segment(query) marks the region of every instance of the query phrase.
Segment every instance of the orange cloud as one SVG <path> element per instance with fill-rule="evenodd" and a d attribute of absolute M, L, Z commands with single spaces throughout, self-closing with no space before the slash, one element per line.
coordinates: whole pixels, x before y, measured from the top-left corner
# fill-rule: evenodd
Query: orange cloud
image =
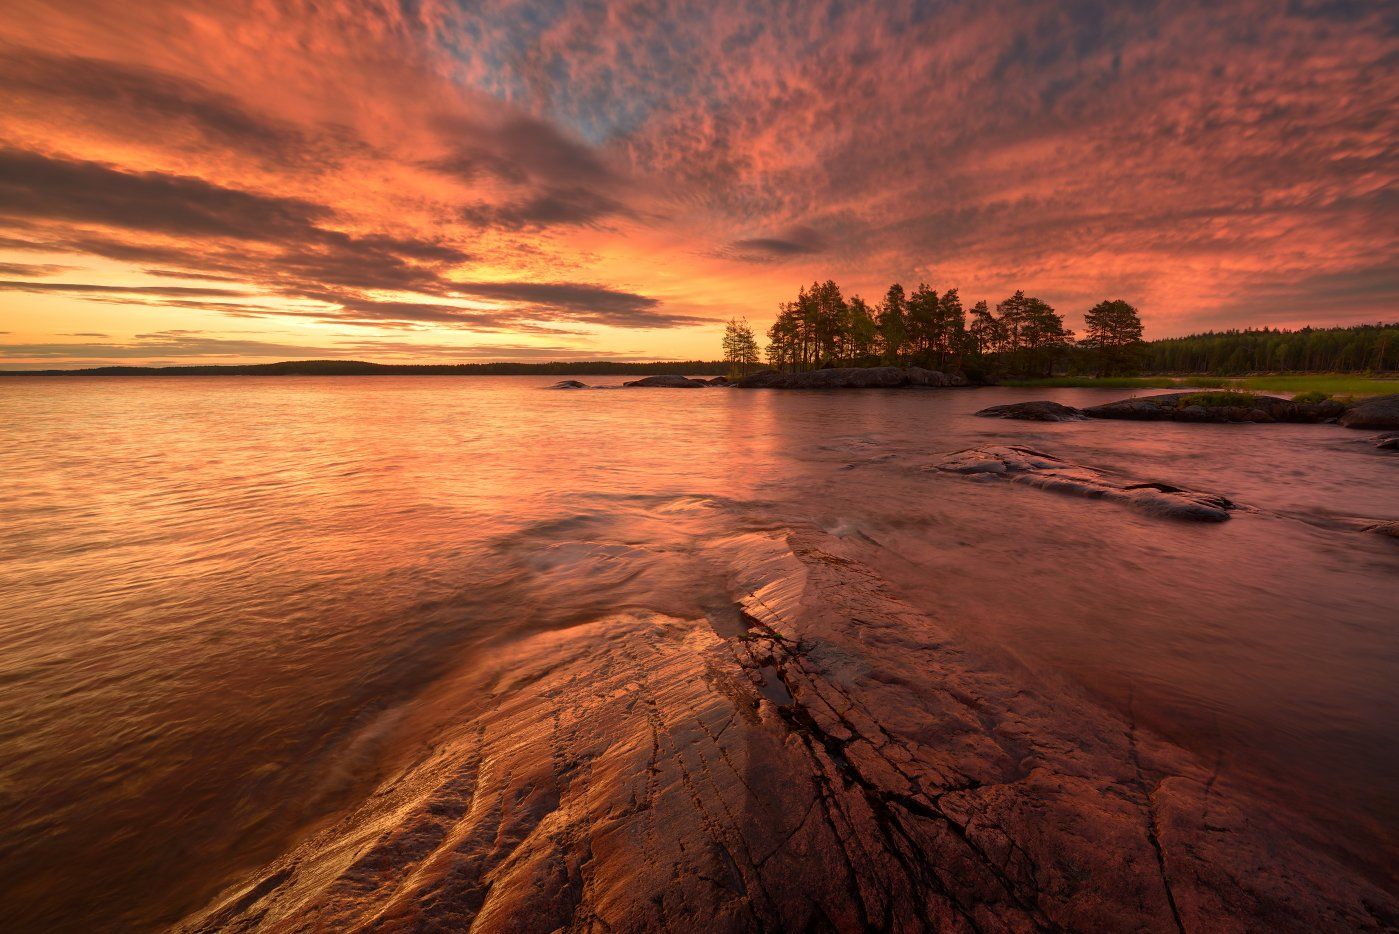
<path fill-rule="evenodd" d="M 0 271 L 0 319 L 15 346 L 51 346 L 56 335 L 95 328 L 130 343 L 181 316 L 192 329 L 253 316 L 281 330 L 246 356 L 352 344 L 369 356 L 407 345 L 510 358 L 537 357 L 529 348 L 635 347 L 652 356 L 712 357 L 717 320 L 743 313 L 760 325 L 800 283 L 828 275 L 869 296 L 893 279 L 922 280 L 995 301 L 1017 287 L 1039 294 L 1073 317 L 1101 297 L 1123 295 L 1143 307 L 1150 337 L 1229 325 L 1335 323 L 1391 316 L 1399 294 L 1393 191 L 1396 174 L 1394 24 L 1379 5 L 1338 2 L 1146 3 L 835 2 L 806 4 L 521 0 L 246 4 L 16 0 L 0 29 Z"/>

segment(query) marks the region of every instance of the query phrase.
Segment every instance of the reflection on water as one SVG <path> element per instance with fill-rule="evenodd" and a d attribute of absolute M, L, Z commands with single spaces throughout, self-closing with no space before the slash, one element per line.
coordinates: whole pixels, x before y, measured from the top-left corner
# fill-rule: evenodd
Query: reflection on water
<path fill-rule="evenodd" d="M 700 543 L 723 534 L 808 523 L 867 542 L 873 559 L 907 596 L 973 646 L 1045 682 L 1069 683 L 1115 705 L 1308 817 L 1356 863 L 1379 875 L 1394 864 L 1399 760 L 1391 736 L 1399 715 L 1399 551 L 1391 540 L 1327 527 L 1328 516 L 1399 517 L 1399 456 L 1375 452 L 1360 433 L 1329 426 L 1203 426 L 1093 422 L 1050 425 L 971 419 L 977 407 L 1039 396 L 1079 405 L 1121 394 L 1088 390 L 805 393 L 706 391 L 542 392 L 558 378 L 9 379 L 0 384 L 0 528 L 0 910 L 19 929 L 145 928 L 198 907 L 239 870 L 263 861 L 362 793 L 385 763 L 431 742 L 430 718 L 414 705 L 438 676 L 523 634 L 628 610 L 652 610 L 729 632 L 737 626 L 722 576 L 704 563 Z M 918 470 L 932 453 L 1004 441 L 1029 444 L 1074 461 L 1218 492 L 1267 511 L 1214 526 L 1169 523 L 1113 506 Z"/>

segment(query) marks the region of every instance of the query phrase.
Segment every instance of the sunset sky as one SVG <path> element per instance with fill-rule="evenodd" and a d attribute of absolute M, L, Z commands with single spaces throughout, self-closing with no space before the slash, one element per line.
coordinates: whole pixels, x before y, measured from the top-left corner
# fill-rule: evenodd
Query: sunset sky
<path fill-rule="evenodd" d="M 960 288 L 964 301 L 999 300 L 1019 287 L 1052 303 L 1075 329 L 1096 300 L 1122 297 L 1140 307 L 1151 338 L 1217 327 L 1354 323 L 1399 318 L 1399 206 L 1396 202 L 1399 7 L 1365 0 L 1269 2 L 891 2 L 386 0 L 242 3 L 152 0 L 7 0 L 0 29 L 0 369 L 350 357 L 386 361 L 717 358 L 723 319 L 742 314 L 765 330 L 781 301 L 818 276 L 875 300 L 890 281 Z"/>

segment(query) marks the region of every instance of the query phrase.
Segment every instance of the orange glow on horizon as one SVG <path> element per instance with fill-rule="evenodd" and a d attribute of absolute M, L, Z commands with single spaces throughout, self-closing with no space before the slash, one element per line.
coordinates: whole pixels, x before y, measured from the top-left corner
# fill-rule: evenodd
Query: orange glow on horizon
<path fill-rule="evenodd" d="M 1394 81 L 1383 11 L 1277 10 L 1261 0 L 1218 9 L 1204 3 L 1076 16 L 1045 0 L 1014 10 L 1003 4 L 856 3 L 773 18 L 757 6 L 614 1 L 591 13 L 562 2 L 256 4 L 236 11 L 211 3 L 15 0 L 0 30 L 0 369 L 124 363 L 250 362 L 311 356 L 420 361 L 716 358 L 722 321 L 741 314 L 762 330 L 802 283 L 829 278 L 872 300 L 892 281 L 958 288 L 968 303 L 1025 289 L 1058 307 L 1072 328 L 1099 298 L 1124 296 L 1142 309 L 1150 338 L 1223 327 L 1343 324 L 1394 317 L 1398 235 L 1385 207 L 1395 178 Z"/>

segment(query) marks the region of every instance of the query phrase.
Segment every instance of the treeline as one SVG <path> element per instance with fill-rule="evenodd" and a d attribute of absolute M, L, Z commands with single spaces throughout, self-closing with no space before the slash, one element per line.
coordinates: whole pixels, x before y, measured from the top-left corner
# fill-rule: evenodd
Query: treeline
<path fill-rule="evenodd" d="M 1145 346 L 1144 366 L 1152 372 L 1236 375 L 1260 372 L 1385 372 L 1399 370 L 1399 323 L 1326 328 L 1228 330 L 1153 341 Z"/>
<path fill-rule="evenodd" d="M 1047 303 L 1020 290 L 993 306 L 982 300 L 966 308 L 956 288 L 939 293 L 924 283 L 908 294 L 900 283 L 892 285 L 873 306 L 858 296 L 847 297 L 833 280 L 802 287 L 794 301 L 782 303 L 769 331 L 765 355 L 768 365 L 788 371 L 837 366 L 915 365 L 934 369 L 959 368 L 974 379 L 998 376 L 1041 377 L 1060 372 L 1076 375 L 1155 373 L 1238 375 L 1260 372 L 1386 372 L 1399 370 L 1399 323 L 1328 328 L 1228 330 L 1146 342 L 1138 310 L 1123 300 L 1105 300 L 1084 312 L 1085 332 L 1080 340 L 1064 324 L 1062 315 Z M 747 324 L 736 319 L 727 325 L 724 341 L 725 360 L 741 371 L 757 362 L 760 351 Z"/>
<path fill-rule="evenodd" d="M 718 375 L 725 372 L 726 363 L 709 361 L 635 362 L 605 361 L 522 363 L 501 362 L 460 364 L 379 364 L 362 361 L 338 360 L 308 360 L 264 364 L 142 366 L 110 366 L 72 370 L 0 371 L 0 375 L 168 376 L 281 375 L 551 375 Z"/>
<path fill-rule="evenodd" d="M 915 365 L 936 369 L 959 368 L 972 373 L 1046 376 L 1064 363 L 1075 345 L 1073 332 L 1064 326 L 1063 317 L 1045 301 L 1018 291 L 992 308 L 983 300 L 966 309 L 956 288 L 940 293 L 924 283 L 908 294 L 900 284 L 892 285 L 873 307 L 857 295 L 846 299 L 838 285 L 830 280 L 800 289 L 796 300 L 781 304 L 777 318 L 768 332 L 767 360 L 770 366 L 791 370 L 833 366 Z M 1088 332 L 1077 346 L 1106 373 L 1135 366 L 1134 351 L 1141 346 L 1141 324 L 1135 308 L 1123 301 L 1102 302 L 1087 313 Z M 728 332 L 725 345 L 729 360 L 742 364 L 729 351 L 733 331 Z"/>

